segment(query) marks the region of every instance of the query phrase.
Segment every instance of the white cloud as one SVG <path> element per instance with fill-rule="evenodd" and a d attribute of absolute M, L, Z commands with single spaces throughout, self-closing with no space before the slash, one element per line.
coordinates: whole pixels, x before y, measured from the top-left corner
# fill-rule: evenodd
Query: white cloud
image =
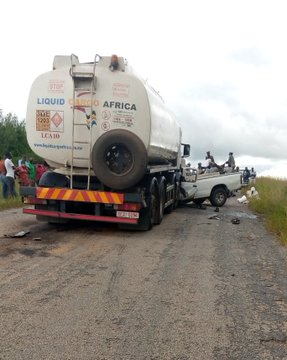
<path fill-rule="evenodd" d="M 287 150 L 286 140 L 287 134 L 287 74 L 286 69 L 287 57 L 286 38 L 287 26 L 284 0 L 216 0 L 180 0 L 176 2 L 168 0 L 137 2 L 130 0 L 99 2 L 91 0 L 73 1 L 41 1 L 31 0 L 27 3 L 16 0 L 2 4 L 0 29 L 2 36 L 2 51 L 0 63 L 0 107 L 6 113 L 11 111 L 21 118 L 25 118 L 26 106 L 30 85 L 38 75 L 51 69 L 54 55 L 76 53 L 82 61 L 92 61 L 96 52 L 103 55 L 117 53 L 125 57 L 159 91 L 178 118 L 184 130 L 184 141 L 191 143 L 193 159 L 202 159 L 207 150 L 212 150 L 216 158 L 224 160 L 230 150 L 238 156 L 250 156 L 254 159 L 264 159 L 265 163 L 281 160 L 280 167 L 287 174 L 286 158 Z"/>

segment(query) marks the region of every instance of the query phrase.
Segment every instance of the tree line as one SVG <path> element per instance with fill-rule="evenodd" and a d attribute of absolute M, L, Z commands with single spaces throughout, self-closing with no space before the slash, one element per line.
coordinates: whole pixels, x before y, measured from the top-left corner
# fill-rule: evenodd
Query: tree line
<path fill-rule="evenodd" d="M 17 116 L 10 113 L 4 116 L 0 109 L 0 153 L 1 157 L 8 151 L 12 153 L 13 159 L 21 158 L 25 155 L 27 157 L 36 157 L 30 148 L 27 141 L 25 125 L 25 120 L 19 121 Z"/>

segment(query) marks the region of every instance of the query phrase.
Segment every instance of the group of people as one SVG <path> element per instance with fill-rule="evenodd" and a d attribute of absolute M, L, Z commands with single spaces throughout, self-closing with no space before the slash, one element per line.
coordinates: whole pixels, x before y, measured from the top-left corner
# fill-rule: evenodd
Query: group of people
<path fill-rule="evenodd" d="M 0 174 L 2 186 L 2 195 L 4 199 L 8 199 L 10 197 L 16 197 L 17 193 L 15 187 L 15 179 L 17 178 L 20 186 L 35 186 L 39 181 L 43 174 L 47 169 L 43 162 L 38 162 L 36 165 L 32 157 L 28 160 L 24 157 L 18 161 L 18 166 L 15 166 L 12 160 L 12 156 L 11 152 L 7 152 L 4 156 L 0 161 Z"/>
<path fill-rule="evenodd" d="M 228 172 L 233 172 L 237 170 L 235 166 L 235 161 L 234 157 L 233 152 L 229 152 L 228 159 L 222 165 L 218 165 L 215 161 L 213 155 L 212 156 L 209 150 L 208 152 L 207 150 L 205 159 L 205 163 L 203 166 L 201 162 L 198 163 L 198 174 L 204 174 L 216 172 L 221 172 L 219 173 Z"/>
<path fill-rule="evenodd" d="M 209 150 L 208 152 L 207 150 L 205 159 L 205 163 L 203 166 L 201 162 L 198 163 L 197 173 L 200 175 L 200 174 L 204 174 L 216 172 L 225 173 L 237 172 L 241 170 L 239 168 L 238 166 L 236 167 L 235 161 L 234 157 L 233 152 L 229 152 L 228 157 L 228 159 L 222 165 L 218 165 L 215 161 L 213 155 L 212 156 Z M 248 167 L 244 167 L 246 168 L 242 171 L 243 178 L 243 182 L 246 183 L 255 183 L 255 179 L 257 174 L 253 167 L 249 171 Z"/>
<path fill-rule="evenodd" d="M 255 183 L 256 176 L 257 174 L 253 167 L 252 167 L 250 171 L 246 166 L 243 172 L 243 182 L 247 184 L 250 183 Z"/>

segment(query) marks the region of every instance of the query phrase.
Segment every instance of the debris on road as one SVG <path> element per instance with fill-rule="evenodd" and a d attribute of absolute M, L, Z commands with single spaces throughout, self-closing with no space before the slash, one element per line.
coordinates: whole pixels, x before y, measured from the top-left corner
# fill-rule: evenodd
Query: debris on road
<path fill-rule="evenodd" d="M 21 231 L 15 234 L 4 234 L 4 237 L 13 238 L 18 238 L 23 237 L 30 233 L 29 231 Z"/>
<path fill-rule="evenodd" d="M 221 217 L 217 216 L 218 215 L 214 215 L 212 216 L 211 216 L 207 219 L 221 220 Z"/>
<path fill-rule="evenodd" d="M 234 218 L 231 220 L 232 224 L 240 224 L 240 219 L 236 218 Z"/>

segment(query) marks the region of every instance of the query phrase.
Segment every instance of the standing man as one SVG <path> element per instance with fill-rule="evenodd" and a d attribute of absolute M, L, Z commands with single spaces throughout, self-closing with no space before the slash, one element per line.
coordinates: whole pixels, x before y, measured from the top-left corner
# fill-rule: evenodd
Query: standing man
<path fill-rule="evenodd" d="M 235 166 L 235 160 L 233 154 L 233 152 L 229 152 L 229 156 L 227 161 L 226 162 L 226 163 L 229 169 L 230 167 L 232 172 L 233 170 L 234 172 Z"/>
<path fill-rule="evenodd" d="M 244 171 L 243 172 L 243 182 L 247 184 L 249 183 L 250 173 L 250 169 L 249 171 L 248 167 L 245 167 Z"/>
<path fill-rule="evenodd" d="M 256 173 L 256 172 L 252 166 L 250 173 L 250 179 L 251 181 L 249 182 L 255 183 L 255 179 L 257 174 Z"/>
<path fill-rule="evenodd" d="M 7 199 L 8 197 L 8 188 L 6 176 L 5 160 L 6 158 L 4 154 L 3 160 L 2 158 L 0 161 L 0 177 L 2 184 L 2 195 L 4 199 Z"/>
<path fill-rule="evenodd" d="M 12 154 L 9 152 L 5 154 L 6 157 L 5 162 L 5 166 L 7 173 L 6 172 L 6 177 L 8 188 L 8 196 L 16 197 L 17 195 L 15 188 L 15 166 L 12 161 Z"/>

